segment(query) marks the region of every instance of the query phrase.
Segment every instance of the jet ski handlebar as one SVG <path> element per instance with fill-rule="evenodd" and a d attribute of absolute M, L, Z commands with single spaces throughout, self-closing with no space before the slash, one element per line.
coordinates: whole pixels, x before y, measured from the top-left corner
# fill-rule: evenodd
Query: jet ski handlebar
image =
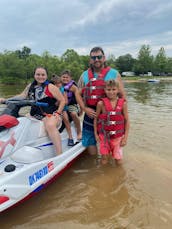
<path fill-rule="evenodd" d="M 38 102 L 33 100 L 21 99 L 9 99 L 3 102 L 3 103 L 7 105 L 12 104 L 17 105 L 22 107 L 27 106 L 34 106 L 32 105 L 36 106 L 43 107 L 48 107 L 48 103 L 42 102 Z"/>

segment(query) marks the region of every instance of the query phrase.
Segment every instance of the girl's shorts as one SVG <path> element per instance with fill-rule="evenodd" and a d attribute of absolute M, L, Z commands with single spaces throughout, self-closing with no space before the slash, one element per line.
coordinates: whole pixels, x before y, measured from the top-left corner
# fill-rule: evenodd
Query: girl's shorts
<path fill-rule="evenodd" d="M 78 104 L 74 104 L 72 105 L 68 105 L 68 112 L 71 113 L 69 112 L 74 112 L 78 114 L 79 114 L 80 110 L 80 108 Z"/>

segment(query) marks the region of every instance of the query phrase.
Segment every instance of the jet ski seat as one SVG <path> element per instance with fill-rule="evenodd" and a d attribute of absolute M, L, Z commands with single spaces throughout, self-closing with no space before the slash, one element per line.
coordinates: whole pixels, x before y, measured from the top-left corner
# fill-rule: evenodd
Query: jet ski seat
<path fill-rule="evenodd" d="M 51 151 L 47 153 L 42 150 L 38 148 L 28 146 L 24 146 L 18 150 L 11 155 L 11 159 L 19 163 L 24 163 L 28 164 L 41 161 L 56 156 L 54 152 L 52 151 L 51 153 Z"/>

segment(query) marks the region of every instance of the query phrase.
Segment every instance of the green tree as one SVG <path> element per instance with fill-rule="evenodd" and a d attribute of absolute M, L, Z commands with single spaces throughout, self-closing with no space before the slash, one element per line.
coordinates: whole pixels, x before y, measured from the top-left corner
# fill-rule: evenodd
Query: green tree
<path fill-rule="evenodd" d="M 136 62 L 134 67 L 134 71 L 138 71 L 136 72 L 141 73 L 143 74 L 153 70 L 153 56 L 151 54 L 151 49 L 149 45 L 142 45 L 138 55 L 137 62 Z"/>
<path fill-rule="evenodd" d="M 76 52 L 72 49 L 67 49 L 67 51 L 62 55 L 61 59 L 64 64 L 64 68 L 61 70 L 67 69 L 71 71 L 73 79 L 77 81 L 81 74 L 81 72 L 88 68 L 89 59 L 88 55 L 87 57 L 82 56 L 80 57 L 77 52 Z"/>
<path fill-rule="evenodd" d="M 35 67 L 40 66 L 47 67 L 50 79 L 53 73 L 57 74 L 61 74 L 62 70 L 69 69 L 72 73 L 73 78 L 77 81 L 83 71 L 89 67 L 89 55 L 78 55 L 78 53 L 72 49 L 67 49 L 65 53 L 60 57 L 51 55 L 47 50 L 41 55 L 31 54 L 31 49 L 25 46 L 21 50 L 11 51 L 6 50 L 2 53 L 0 53 L 0 81 L 7 83 L 16 83 L 33 80 L 33 74 Z M 163 46 L 159 51 L 155 59 L 151 54 L 151 50 L 149 45 L 142 45 L 138 55 L 138 59 L 133 59 L 130 54 L 119 56 L 116 60 L 114 55 L 110 54 L 107 59 L 107 64 L 117 69 L 122 72 L 125 71 L 133 71 L 137 74 L 143 73 L 147 73 L 149 71 L 155 70 L 159 72 L 167 72 L 172 73 L 172 58 L 167 58 Z"/>
<path fill-rule="evenodd" d="M 67 50 L 61 57 L 62 61 L 64 61 L 70 63 L 74 61 L 78 61 L 79 63 L 79 56 L 77 52 L 72 49 L 67 49 Z"/>
<path fill-rule="evenodd" d="M 107 58 L 106 63 L 107 61 L 107 65 L 112 67 L 113 68 L 117 67 L 116 66 L 116 59 L 114 55 L 112 54 L 110 54 Z"/>
<path fill-rule="evenodd" d="M 14 52 L 6 51 L 5 51 L 4 55 L 1 56 L 0 73 L 0 74 L 2 78 L 1 80 L 6 82 L 7 83 L 11 83 L 17 80 L 16 79 L 18 79 L 18 80 L 23 79 L 23 77 L 25 70 L 23 60 L 19 59 Z"/>
<path fill-rule="evenodd" d="M 167 57 L 165 51 L 166 50 L 162 47 L 161 47 L 158 53 L 155 58 L 154 63 L 154 72 L 161 74 L 166 72 L 167 70 Z"/>
<path fill-rule="evenodd" d="M 21 49 L 23 50 L 16 50 L 15 52 L 18 57 L 22 59 L 26 59 L 28 56 L 29 58 L 29 56 L 31 53 L 31 49 L 25 46 Z"/>
<path fill-rule="evenodd" d="M 83 71 L 87 69 L 88 69 L 89 65 L 89 59 L 90 59 L 89 55 L 84 56 L 83 55 L 79 56 L 79 58 L 80 62 L 79 60 L 81 67 L 81 68 Z"/>
<path fill-rule="evenodd" d="M 126 55 L 120 56 L 116 59 L 116 66 L 120 72 L 131 71 L 133 70 L 133 65 L 134 67 L 135 59 L 131 56 L 133 55 L 127 54 Z"/>
<path fill-rule="evenodd" d="M 167 58 L 167 69 L 166 69 L 168 73 L 172 73 L 172 58 L 168 57 L 170 58 Z"/>

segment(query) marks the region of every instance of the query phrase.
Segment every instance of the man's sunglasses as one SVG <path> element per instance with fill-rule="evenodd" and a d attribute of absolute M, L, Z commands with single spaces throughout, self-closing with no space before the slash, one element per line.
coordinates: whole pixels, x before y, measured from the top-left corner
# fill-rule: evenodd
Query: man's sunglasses
<path fill-rule="evenodd" d="M 103 56 L 104 55 L 100 55 L 96 56 L 91 56 L 90 58 L 95 61 L 96 59 L 101 60 Z"/>

